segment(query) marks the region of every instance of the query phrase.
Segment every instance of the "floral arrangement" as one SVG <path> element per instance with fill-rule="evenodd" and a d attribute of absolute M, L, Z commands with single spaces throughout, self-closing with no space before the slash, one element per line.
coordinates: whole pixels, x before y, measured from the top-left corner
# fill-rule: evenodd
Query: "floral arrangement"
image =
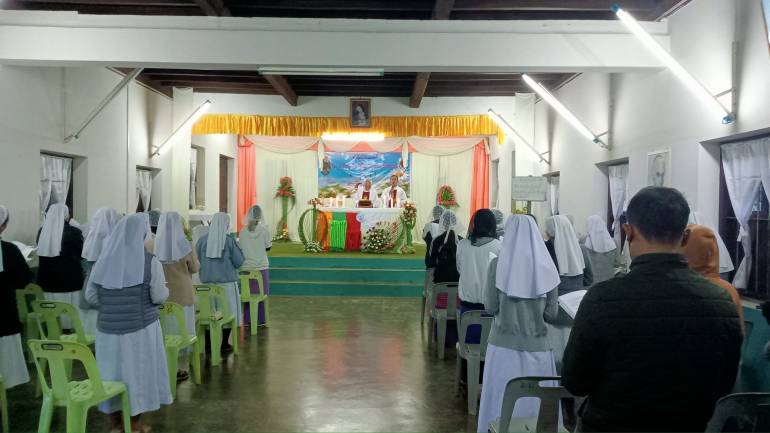
<path fill-rule="evenodd" d="M 319 253 L 323 252 L 323 249 L 319 242 L 313 241 L 309 241 L 304 247 L 304 251 L 310 253 Z"/>
<path fill-rule="evenodd" d="M 444 185 L 439 188 L 437 196 L 437 203 L 442 206 L 447 207 L 457 207 L 456 195 L 454 191 L 450 185 Z"/>
<path fill-rule="evenodd" d="M 291 177 L 287 176 L 279 179 L 279 186 L 276 193 L 276 197 L 284 197 L 291 198 L 292 200 L 296 198 L 296 193 L 293 187 L 293 182 Z"/>
<path fill-rule="evenodd" d="M 274 236 L 273 241 L 282 242 L 286 242 L 290 241 L 290 239 L 289 232 L 287 227 L 283 227 L 279 233 Z"/>
<path fill-rule="evenodd" d="M 392 241 L 391 233 L 395 228 L 397 231 L 397 224 L 385 222 L 381 222 L 368 230 L 366 233 L 362 247 L 362 252 L 381 254 L 393 249 L 394 245 Z"/>
<path fill-rule="evenodd" d="M 413 228 L 416 224 L 417 212 L 416 206 L 410 202 L 405 202 L 403 209 L 402 216 L 405 222 L 409 228 Z"/>
<path fill-rule="evenodd" d="M 322 202 L 321 198 L 312 198 L 312 199 L 308 201 L 308 205 L 315 207 L 320 206 L 322 206 Z"/>

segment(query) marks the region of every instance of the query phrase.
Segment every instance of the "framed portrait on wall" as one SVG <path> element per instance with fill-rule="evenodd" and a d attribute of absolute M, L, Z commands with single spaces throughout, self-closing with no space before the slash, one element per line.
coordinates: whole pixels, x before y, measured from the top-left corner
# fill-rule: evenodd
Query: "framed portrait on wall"
<path fill-rule="evenodd" d="M 667 149 L 648 153 L 647 158 L 648 186 L 660 186 L 671 187 L 671 153 L 670 149 Z"/>
<path fill-rule="evenodd" d="M 371 99 L 350 99 L 350 125 L 354 128 L 371 128 Z"/>
<path fill-rule="evenodd" d="M 770 0 L 762 0 L 762 16 L 765 20 L 765 32 L 764 34 L 765 38 L 765 42 L 767 42 L 767 49 L 770 50 Z"/>

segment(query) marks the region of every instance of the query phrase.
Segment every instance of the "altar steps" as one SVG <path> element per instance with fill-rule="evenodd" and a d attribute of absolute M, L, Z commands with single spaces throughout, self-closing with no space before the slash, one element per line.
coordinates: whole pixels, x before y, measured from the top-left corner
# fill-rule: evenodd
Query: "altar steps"
<path fill-rule="evenodd" d="M 332 253 L 324 256 L 310 257 L 270 257 L 270 294 L 280 296 L 367 296 L 390 297 L 420 297 L 422 293 L 425 268 L 421 256 L 400 259 L 370 257 L 354 258 L 334 258 Z"/>

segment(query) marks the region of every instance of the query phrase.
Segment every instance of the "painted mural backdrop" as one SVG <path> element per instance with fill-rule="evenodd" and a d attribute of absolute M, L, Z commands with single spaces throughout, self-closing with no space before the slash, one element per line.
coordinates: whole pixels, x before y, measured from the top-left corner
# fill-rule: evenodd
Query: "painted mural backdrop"
<path fill-rule="evenodd" d="M 409 194 L 411 163 L 411 152 L 409 156 L 409 160 L 405 171 L 401 163 L 401 153 L 353 152 L 326 152 L 322 166 L 318 173 L 319 197 L 325 197 L 336 196 L 339 192 L 351 197 L 358 185 L 366 179 L 370 179 L 379 195 L 387 186 L 390 176 L 395 173 L 403 173 L 398 184 Z"/>

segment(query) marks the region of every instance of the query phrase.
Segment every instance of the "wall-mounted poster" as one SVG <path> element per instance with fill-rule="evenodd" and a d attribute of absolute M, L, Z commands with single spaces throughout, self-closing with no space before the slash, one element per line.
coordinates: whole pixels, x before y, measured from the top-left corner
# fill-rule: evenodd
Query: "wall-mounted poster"
<path fill-rule="evenodd" d="M 671 164 L 670 162 L 671 158 L 670 151 L 669 149 L 648 153 L 647 157 L 648 185 L 651 186 L 660 186 L 671 187 Z"/>
<path fill-rule="evenodd" d="M 769 50 L 770 50 L 770 0 L 762 0 L 762 13 L 764 18 L 765 28 L 765 35 Z"/>
<path fill-rule="evenodd" d="M 411 161 L 407 161 L 406 170 L 402 164 L 400 152 L 385 153 L 369 152 L 326 152 L 323 161 L 323 165 L 318 174 L 319 197 L 333 197 L 340 193 L 348 197 L 355 193 L 358 186 L 366 180 L 371 180 L 373 188 L 380 194 L 388 185 L 390 175 L 399 174 L 399 185 L 409 196 Z M 408 157 L 411 160 L 411 152 Z"/>
<path fill-rule="evenodd" d="M 371 127 L 371 99 L 350 99 L 350 125 L 354 128 L 367 128 Z"/>

